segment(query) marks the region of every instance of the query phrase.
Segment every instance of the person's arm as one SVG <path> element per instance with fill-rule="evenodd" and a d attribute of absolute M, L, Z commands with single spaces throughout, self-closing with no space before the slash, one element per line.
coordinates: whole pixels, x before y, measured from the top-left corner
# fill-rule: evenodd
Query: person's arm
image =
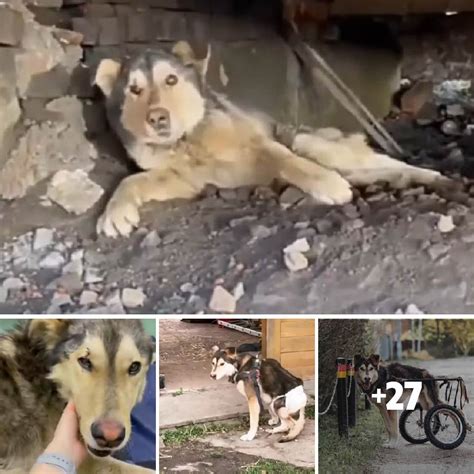
<path fill-rule="evenodd" d="M 55 432 L 53 439 L 31 470 L 29 474 L 64 474 L 67 472 L 74 472 L 85 459 L 87 455 L 87 451 L 82 441 L 79 436 L 79 431 L 77 415 L 73 403 L 69 402 L 62 415 Z M 66 468 L 58 467 L 62 465 Z"/>

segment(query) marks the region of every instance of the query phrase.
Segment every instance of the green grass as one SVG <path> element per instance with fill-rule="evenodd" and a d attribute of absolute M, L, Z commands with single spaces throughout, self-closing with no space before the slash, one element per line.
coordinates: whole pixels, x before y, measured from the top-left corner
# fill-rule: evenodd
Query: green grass
<path fill-rule="evenodd" d="M 173 395 L 171 396 L 176 397 L 182 395 L 183 395 L 184 391 L 183 388 L 181 388 L 171 394 Z"/>
<path fill-rule="evenodd" d="M 316 472 L 314 469 L 309 469 L 301 468 L 288 464 L 277 461 L 261 459 L 255 463 L 250 464 L 242 467 L 239 471 L 243 474 L 271 474 L 275 473 L 282 474 L 307 474 Z"/>
<path fill-rule="evenodd" d="M 166 446 L 175 446 L 180 445 L 189 441 L 209 435 L 220 433 L 226 433 L 235 431 L 240 429 L 244 429 L 245 425 L 245 421 L 237 421 L 239 422 L 219 423 L 206 423 L 193 425 L 189 425 L 169 430 L 164 431 L 163 436 L 163 440 Z"/>
<path fill-rule="evenodd" d="M 305 418 L 308 419 L 314 420 L 315 418 L 315 405 L 310 405 L 305 407 Z"/>
<path fill-rule="evenodd" d="M 358 472 L 364 472 L 364 468 L 367 468 L 375 457 L 378 449 L 382 444 L 385 437 L 384 432 L 383 422 L 378 410 L 373 408 L 368 411 L 359 410 L 356 427 L 349 430 L 349 439 L 340 438 L 338 434 L 337 422 L 337 418 L 331 415 L 327 415 L 319 417 L 319 472 L 322 474 L 331 474 L 335 473 L 342 474 Z"/>

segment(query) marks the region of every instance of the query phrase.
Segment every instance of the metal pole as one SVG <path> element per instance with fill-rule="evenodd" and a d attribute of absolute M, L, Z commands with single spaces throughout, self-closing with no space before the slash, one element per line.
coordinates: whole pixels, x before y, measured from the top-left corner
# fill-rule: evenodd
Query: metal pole
<path fill-rule="evenodd" d="M 348 358 L 347 361 L 348 376 L 348 380 L 350 388 L 348 400 L 348 427 L 356 427 L 356 394 L 355 385 L 356 385 L 354 377 L 354 367 L 352 358 Z"/>
<path fill-rule="evenodd" d="M 347 375 L 346 358 L 337 358 L 336 362 L 337 366 L 337 411 L 338 421 L 339 437 L 348 437 L 348 414 L 347 391 L 346 380 L 347 382 Z"/>

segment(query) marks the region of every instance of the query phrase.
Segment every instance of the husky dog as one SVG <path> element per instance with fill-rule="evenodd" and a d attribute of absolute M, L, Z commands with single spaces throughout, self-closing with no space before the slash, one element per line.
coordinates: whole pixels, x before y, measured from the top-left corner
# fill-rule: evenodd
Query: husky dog
<path fill-rule="evenodd" d="M 118 461 L 108 456 L 126 446 L 131 434 L 131 411 L 143 395 L 147 372 L 154 355 L 153 343 L 138 320 L 34 320 L 22 324 L 10 332 L 0 337 L 0 472 L 7 474 L 27 474 L 50 441 L 67 400 L 73 400 L 78 414 L 80 434 L 89 451 L 89 456 L 79 470 L 79 474 L 129 474 L 150 473 L 154 471 Z"/>
<path fill-rule="evenodd" d="M 419 396 L 418 402 L 423 410 L 427 411 L 435 405 L 440 403 L 437 384 L 432 380 L 433 376 L 426 370 L 398 363 L 392 363 L 384 366 L 378 354 L 371 354 L 368 358 L 360 355 L 355 355 L 354 362 L 357 383 L 360 388 L 368 397 L 371 402 L 377 406 L 382 416 L 387 431 L 389 436 L 389 440 L 385 447 L 395 448 L 397 446 L 399 433 L 398 422 L 398 411 L 392 410 L 387 410 L 386 405 L 395 394 L 394 390 L 386 390 L 386 383 L 392 381 L 402 381 L 405 379 L 427 379 L 423 384 L 422 390 Z M 371 396 L 379 389 L 387 396 L 380 403 L 376 403 Z M 404 402 L 409 396 L 412 390 L 404 390 L 403 395 L 398 402 Z"/>
<path fill-rule="evenodd" d="M 248 185 L 270 185 L 275 179 L 296 186 L 313 197 L 318 202 L 330 205 L 344 204 L 351 201 L 353 196 L 351 186 L 371 184 L 377 181 L 385 181 L 397 187 L 404 187 L 412 183 L 431 184 L 446 180 L 438 172 L 417 168 L 374 151 L 367 145 L 365 137 L 359 134 L 346 136 L 338 129 L 322 129 L 309 133 L 295 133 L 285 140 L 278 141 L 275 137 L 276 125 L 261 114 L 244 111 L 208 87 L 205 80 L 210 53 L 205 60 L 198 61 L 187 42 L 178 42 L 173 49 L 173 54 L 160 50 L 149 50 L 119 62 L 109 59 L 103 59 L 96 70 L 95 83 L 102 91 L 105 97 L 108 121 L 131 157 L 143 171 L 126 178 L 120 183 L 97 224 L 97 231 L 111 237 L 126 236 L 139 224 L 139 208 L 148 201 L 164 201 L 177 198 L 189 199 L 197 196 L 208 183 L 225 189 Z"/>
<path fill-rule="evenodd" d="M 293 375 L 283 368 L 279 362 L 273 359 L 261 359 L 259 354 L 237 352 L 236 347 L 229 347 L 224 349 L 214 346 L 210 377 L 216 380 L 226 377 L 232 382 L 236 383 L 238 391 L 247 399 L 250 417 L 250 430 L 239 438 L 244 441 L 251 441 L 256 436 L 259 424 L 259 416 L 261 408 L 266 405 L 271 416 L 270 426 L 276 425 L 280 420 L 280 425 L 267 431 L 272 434 L 287 432 L 278 442 L 284 442 L 293 440 L 300 434 L 304 427 L 304 415 L 307 398 L 303 388 L 303 381 Z M 292 415 L 299 413 L 298 420 L 294 419 Z"/>

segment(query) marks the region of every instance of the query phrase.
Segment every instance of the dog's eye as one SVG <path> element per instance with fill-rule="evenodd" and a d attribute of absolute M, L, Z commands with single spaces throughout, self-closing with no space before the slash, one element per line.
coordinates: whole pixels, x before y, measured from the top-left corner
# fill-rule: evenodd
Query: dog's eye
<path fill-rule="evenodd" d="M 128 370 L 129 375 L 133 376 L 138 374 L 140 372 L 141 368 L 141 363 L 139 362 L 133 362 L 130 366 Z"/>
<path fill-rule="evenodd" d="M 79 357 L 78 360 L 79 365 L 84 369 L 90 372 L 91 370 L 92 372 L 92 366 L 93 368 L 91 361 L 86 357 Z"/>
<path fill-rule="evenodd" d="M 131 93 L 137 96 L 140 96 L 143 91 L 142 87 L 141 89 L 137 84 L 132 84 L 129 89 Z"/>
<path fill-rule="evenodd" d="M 223 366 L 224 364 L 224 362 L 222 362 L 218 364 L 220 365 L 218 366 Z"/>
<path fill-rule="evenodd" d="M 165 80 L 166 85 L 171 86 L 173 86 L 177 84 L 178 82 L 178 78 L 176 75 L 172 74 L 171 74 L 167 76 Z"/>

